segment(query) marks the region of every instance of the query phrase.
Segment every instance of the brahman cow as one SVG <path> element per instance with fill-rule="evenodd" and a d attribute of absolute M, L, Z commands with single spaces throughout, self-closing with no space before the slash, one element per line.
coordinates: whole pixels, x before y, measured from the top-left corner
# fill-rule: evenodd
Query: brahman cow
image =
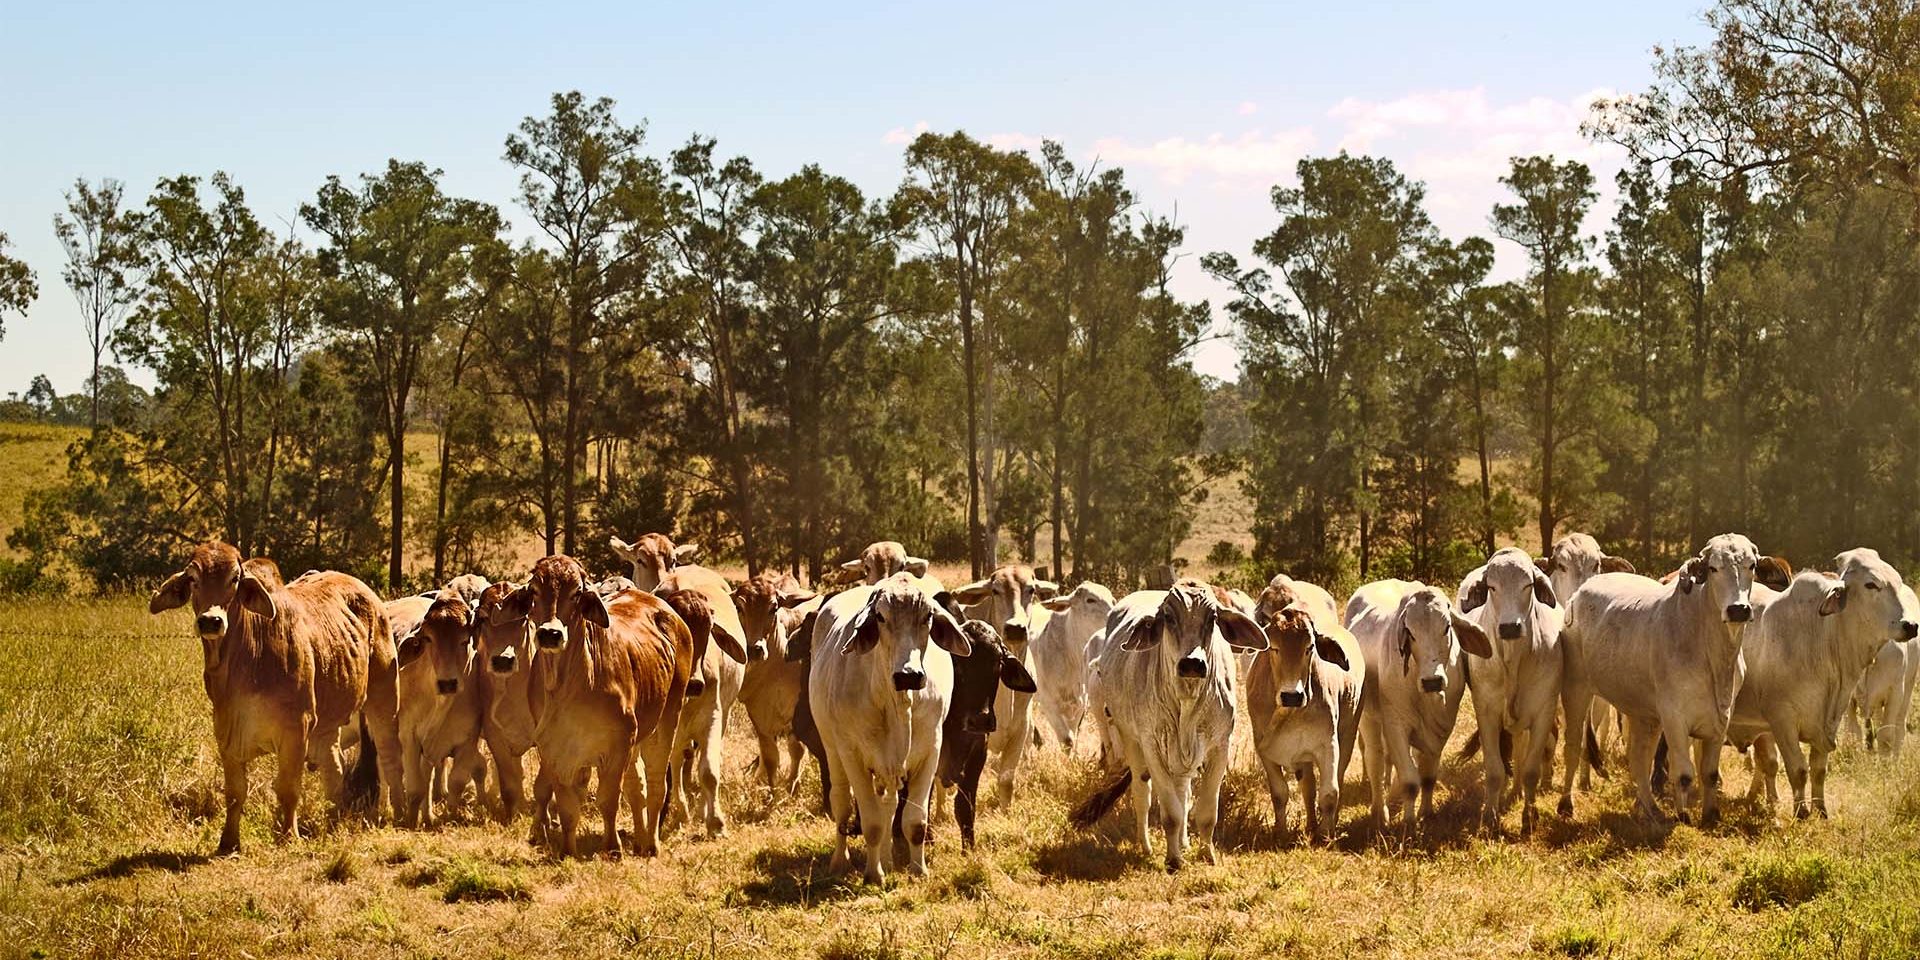
<path fill-rule="evenodd" d="M 451 589 L 431 599 L 412 597 L 389 602 L 386 608 L 398 642 L 399 716 L 403 771 L 408 807 L 399 818 L 410 825 L 432 827 L 436 822 L 435 802 L 445 800 L 456 815 L 467 783 L 474 783 L 485 798 L 486 762 L 480 747 L 491 698 L 491 679 L 475 658 L 473 610 Z"/>
<path fill-rule="evenodd" d="M 917 577 L 925 576 L 930 563 L 925 559 L 909 556 L 902 544 L 892 541 L 881 541 L 867 545 L 859 559 L 847 561 L 841 564 L 839 582 L 872 585 L 903 570 Z"/>
<path fill-rule="evenodd" d="M 1035 704 L 1059 743 L 1071 754 L 1077 733 L 1088 710 L 1088 676 L 1087 641 L 1103 627 L 1115 603 L 1111 591 L 1096 583 L 1084 582 L 1068 593 L 1041 601 L 1045 616 L 1035 613 L 1037 628 L 1030 643 L 1032 674 L 1038 686 Z"/>
<path fill-rule="evenodd" d="M 1453 729 L 1465 685 L 1468 656 L 1487 657 L 1493 654 L 1489 640 L 1477 623 L 1460 613 L 1444 590 L 1418 582 L 1387 580 L 1364 585 L 1351 596 L 1345 610 L 1345 623 L 1360 648 L 1365 668 L 1360 724 L 1365 772 L 1370 793 L 1371 813 L 1376 826 L 1385 825 L 1389 776 L 1398 785 L 1393 797 L 1401 806 L 1401 828 L 1404 836 L 1417 819 L 1423 822 L 1432 814 L 1433 792 L 1444 747 Z"/>
<path fill-rule="evenodd" d="M 562 554 L 537 561 L 528 584 L 510 594 L 503 613 L 530 618 L 540 659 L 554 659 L 542 677 L 548 689 L 536 734 L 541 766 L 536 782 L 535 821 L 538 832 L 550 800 L 559 811 L 558 853 L 573 857 L 584 772 L 597 769 L 605 857 L 619 858 L 622 845 L 616 828 L 622 791 L 626 791 L 634 820 L 634 839 L 642 855 L 656 854 L 668 791 L 669 765 L 677 715 L 695 664 L 694 638 L 686 622 L 665 600 L 643 591 L 625 591 L 609 602 L 594 593 L 579 562 Z M 645 762 L 644 788 L 635 759 Z"/>
<path fill-rule="evenodd" d="M 652 591 L 673 571 L 682 564 L 692 562 L 701 549 L 697 544 L 676 545 L 664 534 L 646 533 L 630 544 L 616 536 L 609 537 L 609 546 L 620 559 L 631 564 L 633 571 L 631 579 L 641 590 Z"/>
<path fill-rule="evenodd" d="M 1849 715 L 1849 724 L 1870 750 L 1897 755 L 1902 751 L 1916 679 L 1920 677 L 1920 643 L 1892 643 L 1883 646 L 1872 664 L 1860 680 L 1855 695 L 1855 707 L 1860 717 Z M 1903 583 L 1899 590 L 1906 619 L 1920 621 L 1920 600 L 1910 586 Z M 1864 732 L 1857 728 L 1862 719 L 1866 725 Z"/>
<path fill-rule="evenodd" d="M 978 782 L 988 754 L 988 739 L 997 726 L 996 704 L 1001 687 L 1024 693 L 1034 693 L 1035 681 L 1022 662 L 1005 647 L 996 631 L 984 621 L 969 619 L 960 624 L 972 647 L 967 655 L 954 657 L 954 690 L 943 725 L 938 774 L 943 787 L 956 789 L 953 809 L 964 849 L 974 846 Z"/>
<path fill-rule="evenodd" d="M 361 765 L 376 762 L 396 812 L 405 809 L 398 722 L 395 651 L 381 599 L 361 581 L 340 572 L 314 572 L 286 585 L 271 560 L 244 560 L 232 545 L 211 541 L 194 548 L 183 568 L 165 581 L 149 601 L 153 615 L 191 604 L 203 653 L 203 682 L 213 708 L 215 736 L 224 773 L 225 818 L 217 854 L 238 852 L 250 760 L 269 753 L 277 757 L 275 837 L 282 841 L 299 837 L 297 817 L 302 771 L 310 763 L 318 770 L 329 796 L 338 804 L 347 800 L 336 734 L 357 712 L 363 723 Z"/>
<path fill-rule="evenodd" d="M 682 593 L 698 594 L 706 604 L 710 630 L 694 629 L 694 644 L 701 657 L 696 666 L 702 682 L 697 693 L 690 692 L 680 712 L 673 751 L 682 760 L 678 813 L 690 826 L 693 822 L 689 802 L 698 801 L 708 837 L 719 837 L 725 833 L 725 818 L 720 806 L 719 778 L 723 767 L 727 719 L 743 685 L 747 655 L 743 640 L 745 632 L 732 599 L 732 587 L 719 573 L 694 564 L 682 563 L 661 579 L 652 591 L 664 597 Z"/>
<path fill-rule="evenodd" d="M 1489 827 L 1495 826 L 1508 800 L 1509 764 L 1517 760 L 1518 783 L 1522 804 L 1522 832 L 1530 835 L 1536 823 L 1535 799 L 1554 740 L 1564 663 L 1559 643 L 1564 616 L 1548 573 L 1524 551 L 1511 547 L 1502 549 L 1462 580 L 1456 597 L 1460 611 L 1471 616 L 1486 636 L 1493 638 L 1491 657 L 1467 661 L 1467 677 L 1478 722 L 1486 788 L 1482 817 Z"/>
<path fill-rule="evenodd" d="M 758 742 L 760 770 L 772 797 L 792 792 L 798 781 L 804 743 L 794 736 L 794 714 L 806 685 L 807 664 L 788 660 L 789 627 L 794 625 L 787 611 L 806 608 L 817 597 L 784 572 L 766 571 L 735 588 L 731 596 L 743 628 L 748 660 L 738 698 L 746 712 Z M 783 742 L 788 760 L 783 763 Z"/>
<path fill-rule="evenodd" d="M 1219 790 L 1226 771 L 1236 706 L 1234 650 L 1266 650 L 1269 639 L 1250 617 L 1219 601 L 1209 585 L 1190 579 L 1177 581 L 1171 591 L 1140 590 L 1120 600 L 1110 615 L 1095 670 L 1116 748 L 1127 772 L 1083 802 L 1072 814 L 1072 821 L 1085 829 L 1099 819 L 1131 785 L 1136 837 L 1144 853 L 1152 854 L 1148 832 L 1150 799 L 1157 804 L 1167 841 L 1166 866 L 1172 872 L 1184 865 L 1191 811 L 1192 828 L 1208 862 L 1217 858 L 1212 834 L 1219 815 Z"/>
<path fill-rule="evenodd" d="M 1902 600 L 1903 578 L 1872 549 L 1860 548 L 1841 553 L 1834 559 L 1835 576 L 1803 571 L 1782 594 L 1762 587 L 1754 591 L 1755 616 L 1744 637 L 1745 676 L 1737 691 L 1727 736 L 1737 747 L 1753 746 L 1755 770 L 1752 795 L 1764 788 L 1769 807 L 1775 803 L 1775 750 L 1777 746 L 1793 791 L 1795 817 L 1828 816 L 1824 793 L 1828 755 L 1837 743 L 1840 723 L 1860 678 L 1890 640 L 1902 645 L 1920 635 L 1920 626 Z"/>
<path fill-rule="evenodd" d="M 1290 775 L 1298 778 L 1306 805 L 1306 831 L 1313 841 L 1331 837 L 1338 818 L 1340 785 L 1347 758 L 1351 755 L 1358 729 L 1366 669 L 1360 648 L 1344 626 L 1322 619 L 1317 597 L 1270 586 L 1263 594 L 1256 618 L 1271 646 L 1256 654 L 1247 676 L 1247 695 L 1255 750 L 1273 802 L 1275 830 L 1286 831 Z"/>
<path fill-rule="evenodd" d="M 938 597 L 926 594 L 917 578 L 902 572 L 871 586 L 855 587 L 825 601 L 812 631 L 809 697 L 833 778 L 829 807 L 837 830 L 833 869 L 845 869 L 850 861 L 846 831 L 840 828 L 857 810 L 867 852 L 864 876 L 869 883 L 880 883 L 891 860 L 893 815 L 904 800 L 900 823 L 908 848 L 910 873 L 924 876 L 927 811 L 940 754 L 941 730 L 953 689 L 953 657 L 969 655 L 972 645 Z"/>
<path fill-rule="evenodd" d="M 552 667 L 555 657 L 542 657 L 526 611 L 515 609 L 514 597 L 523 584 L 504 582 L 490 584 L 482 593 L 475 608 L 474 629 L 479 655 L 490 675 L 491 694 L 483 733 L 493 760 L 501 802 L 499 818 L 506 825 L 527 805 L 523 756 L 535 746 L 535 737 L 551 684 L 546 674 Z M 533 841 L 544 845 L 547 825 L 541 817 L 534 824 Z"/>
<path fill-rule="evenodd" d="M 1652 785 L 1652 757 L 1657 738 L 1676 744 L 1695 743 L 1694 757 L 1680 749 L 1673 784 L 1678 815 L 1689 816 L 1694 785 L 1703 785 L 1702 821 L 1717 821 L 1719 810 L 1718 763 L 1744 668 L 1741 652 L 1747 624 L 1752 618 L 1751 590 L 1760 554 L 1748 538 L 1733 533 L 1712 537 L 1670 585 L 1627 572 L 1595 575 L 1569 599 L 1562 643 L 1565 664 L 1562 701 L 1569 729 L 1584 729 L 1592 696 L 1602 696 L 1625 717 L 1629 767 L 1636 784 L 1636 809 L 1646 817 L 1658 817 Z M 1583 761 L 1582 737 L 1566 737 L 1559 813 L 1573 816 L 1572 788 Z"/>
<path fill-rule="evenodd" d="M 1030 672 L 1034 667 L 1029 647 L 1035 603 L 1058 594 L 1058 584 L 1036 579 L 1032 567 L 1017 564 L 1000 566 L 987 578 L 952 590 L 953 600 L 962 605 L 965 618 L 983 620 L 995 629 L 1007 650 Z M 988 756 L 996 775 L 995 797 L 1002 809 L 1011 805 L 1018 769 L 1032 736 L 1032 693 L 1002 687 L 993 706 L 997 725 L 987 741 Z"/>

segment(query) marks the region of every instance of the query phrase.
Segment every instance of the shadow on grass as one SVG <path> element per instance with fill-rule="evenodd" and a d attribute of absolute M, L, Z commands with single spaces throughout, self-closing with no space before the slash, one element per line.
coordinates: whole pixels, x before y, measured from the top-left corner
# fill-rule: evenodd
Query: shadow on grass
<path fill-rule="evenodd" d="M 1034 870 L 1050 882 L 1078 881 L 1102 882 L 1115 880 L 1143 866 L 1142 854 L 1131 840 L 1122 839 L 1119 830 L 1109 828 L 1073 834 L 1038 846 L 1033 850 L 1031 861 Z M 1157 854 L 1164 856 L 1164 849 L 1157 849 Z"/>
<path fill-rule="evenodd" d="M 740 900 L 751 906 L 797 906 L 801 907 L 850 895 L 859 881 L 859 858 L 845 875 L 837 875 L 830 870 L 831 851 L 815 846 L 798 845 L 762 849 L 753 856 L 752 869 L 758 878 L 745 882 L 736 893 Z"/>
<path fill-rule="evenodd" d="M 139 853 L 122 855 L 84 872 L 60 881 L 61 885 L 77 885 L 104 879 L 124 878 L 138 872 L 152 870 L 176 873 L 182 873 L 193 867 L 211 862 L 207 855 L 172 851 L 145 851 Z"/>

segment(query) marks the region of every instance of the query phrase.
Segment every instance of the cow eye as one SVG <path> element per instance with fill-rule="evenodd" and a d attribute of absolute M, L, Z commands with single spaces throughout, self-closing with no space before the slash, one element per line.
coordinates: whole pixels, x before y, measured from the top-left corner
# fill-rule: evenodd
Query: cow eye
<path fill-rule="evenodd" d="M 1876 591 L 1880 590 L 1881 586 L 1877 582 L 1869 581 L 1864 585 L 1869 589 Z"/>

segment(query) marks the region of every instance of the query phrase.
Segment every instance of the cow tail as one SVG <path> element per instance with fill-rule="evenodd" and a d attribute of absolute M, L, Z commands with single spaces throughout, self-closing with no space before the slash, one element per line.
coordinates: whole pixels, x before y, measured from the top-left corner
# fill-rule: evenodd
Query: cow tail
<path fill-rule="evenodd" d="M 350 809 L 371 810 L 377 808 L 380 785 L 380 774 L 376 745 L 370 733 L 363 713 L 357 715 L 359 722 L 359 749 L 357 758 L 345 785 L 345 802 Z"/>
<path fill-rule="evenodd" d="M 1070 824 L 1080 829 L 1090 828 L 1109 812 L 1131 785 L 1133 775 L 1130 769 L 1123 772 L 1111 782 L 1088 797 L 1073 809 L 1069 815 Z"/>
<path fill-rule="evenodd" d="M 1481 740 L 1477 724 L 1475 729 L 1470 733 L 1457 752 L 1456 759 L 1460 761 L 1469 761 L 1478 756 L 1481 751 Z"/>
<path fill-rule="evenodd" d="M 1587 762 L 1593 773 L 1604 778 L 1608 776 L 1604 764 L 1604 757 L 1597 738 L 1597 733 L 1590 719 L 1585 730 L 1585 749 Z"/>

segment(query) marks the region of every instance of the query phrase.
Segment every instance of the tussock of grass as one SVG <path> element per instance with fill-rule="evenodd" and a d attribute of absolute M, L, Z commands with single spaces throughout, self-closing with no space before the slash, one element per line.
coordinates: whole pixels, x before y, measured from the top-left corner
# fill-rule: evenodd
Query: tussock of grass
<path fill-rule="evenodd" d="M 340 849 L 321 867 L 320 878 L 331 883 L 348 883 L 357 877 L 361 870 L 359 860 L 350 849 Z"/>
<path fill-rule="evenodd" d="M 532 890 L 527 881 L 516 873 L 501 870 L 493 866 L 468 860 L 460 860 L 450 864 L 442 874 L 445 884 L 442 899 L 448 903 L 499 901 L 523 901 L 532 899 Z"/>
<path fill-rule="evenodd" d="M 1732 890 L 1732 902 L 1736 906 L 1752 912 L 1771 906 L 1792 907 L 1808 902 L 1828 891 L 1834 883 L 1835 866 L 1830 859 L 1820 853 L 1799 855 L 1770 855 L 1747 864 Z"/>

